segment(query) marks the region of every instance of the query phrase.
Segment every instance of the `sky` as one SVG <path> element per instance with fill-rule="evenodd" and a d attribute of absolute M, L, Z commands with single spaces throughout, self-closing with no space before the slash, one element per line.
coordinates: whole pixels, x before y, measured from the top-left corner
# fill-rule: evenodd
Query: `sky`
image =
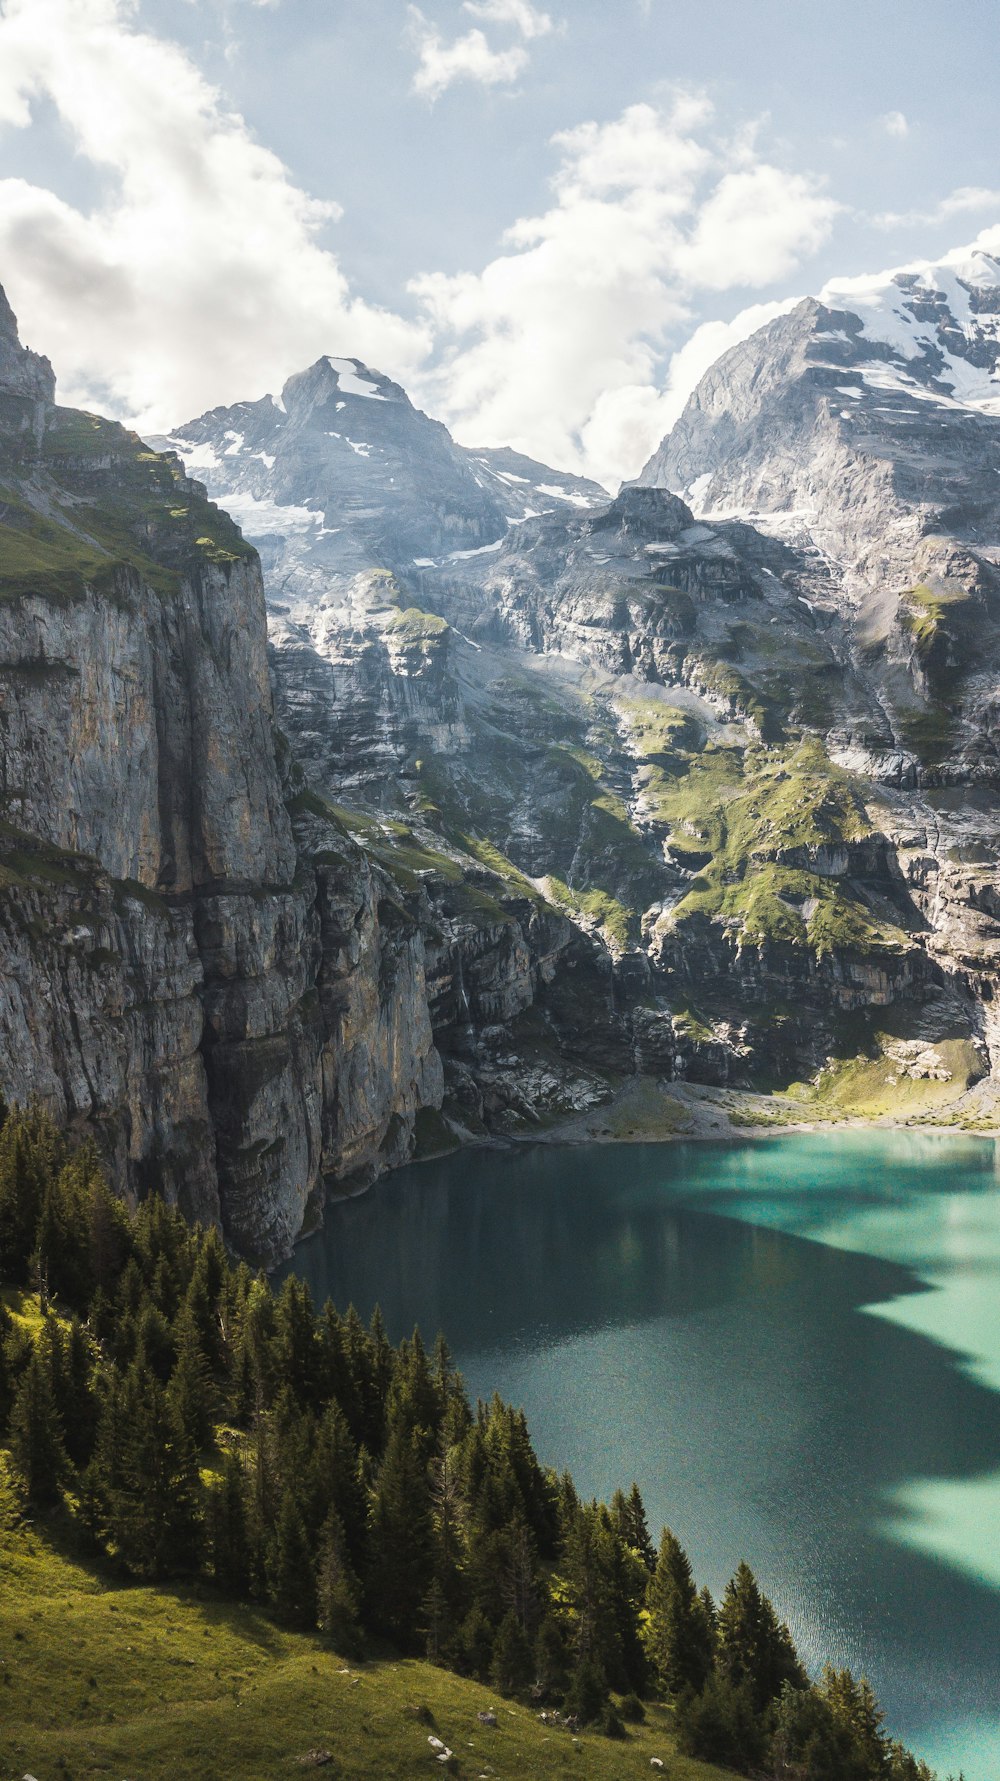
<path fill-rule="evenodd" d="M 28 343 L 54 360 L 61 400 L 112 414 L 160 433 L 215 405 L 259 397 L 323 354 L 357 357 L 397 379 L 465 445 L 508 445 L 613 486 L 636 472 L 672 422 L 695 380 L 721 350 L 827 280 L 933 257 L 1000 224 L 1000 111 L 994 102 L 1000 14 L 995 1 L 846 0 L 426 0 L 10 0 L 0 0 L 0 276 Z"/>

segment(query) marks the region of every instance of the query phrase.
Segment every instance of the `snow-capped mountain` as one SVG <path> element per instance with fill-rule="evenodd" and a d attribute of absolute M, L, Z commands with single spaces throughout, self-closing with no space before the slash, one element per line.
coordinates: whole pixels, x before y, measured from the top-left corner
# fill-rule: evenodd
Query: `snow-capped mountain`
<path fill-rule="evenodd" d="M 287 381 L 280 395 L 213 410 L 179 427 L 165 440 L 236 518 L 272 567 L 272 584 L 289 585 L 300 595 L 311 581 L 325 589 L 331 578 L 374 568 L 405 572 L 496 544 L 509 524 L 554 507 L 583 508 L 604 504 L 607 492 L 584 479 L 561 473 L 507 450 L 468 450 L 456 445 L 445 427 L 416 408 L 400 385 L 355 359 L 325 357 Z"/>
<path fill-rule="evenodd" d="M 1000 521 L 1000 258 L 975 247 L 879 276 L 835 281 L 725 354 L 701 380 L 676 425 L 644 468 L 638 481 L 684 493 L 699 513 L 737 516 L 816 549 L 836 563 L 848 595 L 891 577 L 907 578 L 928 537 L 950 537 L 993 559 Z"/>

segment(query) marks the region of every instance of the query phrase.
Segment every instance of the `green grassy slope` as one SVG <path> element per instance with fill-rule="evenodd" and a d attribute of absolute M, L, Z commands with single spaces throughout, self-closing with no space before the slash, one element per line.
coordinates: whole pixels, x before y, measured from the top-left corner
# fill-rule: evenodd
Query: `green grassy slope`
<path fill-rule="evenodd" d="M 0 1779 L 19 1781 L 26 1771 L 43 1781 L 99 1776 L 132 1781 L 265 1781 L 310 1769 L 309 1752 L 328 1751 L 334 1760 L 319 1771 L 349 1781 L 400 1781 L 441 1772 L 500 1781 L 548 1781 L 549 1777 L 618 1781 L 653 1773 L 649 1758 L 659 1756 L 671 1781 L 723 1781 L 727 1772 L 675 1755 L 668 1710 L 653 1707 L 624 1743 L 544 1726 L 531 1709 L 505 1701 L 489 1689 L 422 1662 L 382 1660 L 348 1664 L 318 1638 L 282 1631 L 261 1612 L 224 1602 L 205 1591 L 129 1586 L 59 1550 L 44 1530 L 14 1523 L 10 1514 L 0 1532 Z M 454 1752 L 450 1764 L 440 1763 L 427 1740 L 436 1735 Z M 480 1726 L 476 1713 L 488 1708 L 497 1714 L 497 1728 Z"/>

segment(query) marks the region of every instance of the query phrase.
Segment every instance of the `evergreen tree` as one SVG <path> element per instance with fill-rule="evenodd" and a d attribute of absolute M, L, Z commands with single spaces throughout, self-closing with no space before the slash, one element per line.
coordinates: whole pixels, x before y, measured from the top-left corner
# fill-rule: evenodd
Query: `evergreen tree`
<path fill-rule="evenodd" d="M 576 1718 L 581 1726 L 592 1724 L 602 1719 L 608 1704 L 608 1692 L 606 1680 L 600 1667 L 592 1655 L 584 1655 L 580 1659 L 571 1676 L 565 1700 L 566 1713 Z"/>
<path fill-rule="evenodd" d="M 468 1674 L 481 1681 L 487 1680 L 491 1663 L 494 1637 L 494 1628 L 480 1607 L 474 1604 L 465 1618 L 459 1630 L 458 1645 L 460 1666 Z"/>
<path fill-rule="evenodd" d="M 610 1506 L 616 1529 L 624 1544 L 638 1552 L 649 1572 L 655 1569 L 657 1554 L 650 1537 L 644 1504 L 638 1485 L 634 1480 L 627 1498 L 620 1489 L 615 1491 Z"/>
<path fill-rule="evenodd" d="M 433 1532 L 430 1493 L 418 1431 L 408 1432 L 404 1422 L 391 1424 L 372 1502 L 370 1522 L 370 1564 L 366 1593 L 374 1626 L 409 1649 L 413 1646 L 420 1608 L 429 1588 L 434 1569 Z"/>
<path fill-rule="evenodd" d="M 331 1509 L 321 1533 L 316 1578 L 317 1623 L 339 1652 L 346 1655 L 355 1654 L 360 1646 L 359 1611 L 361 1593 L 359 1583 L 350 1563 L 344 1528 L 336 1509 Z"/>
<path fill-rule="evenodd" d="M 175 1322 L 172 1333 L 172 1344 L 176 1357 L 169 1379 L 167 1398 L 172 1410 L 193 1450 L 200 1453 L 208 1444 L 212 1433 L 214 1415 L 217 1409 L 217 1398 L 203 1346 L 203 1339 L 197 1309 L 189 1297 Z"/>
<path fill-rule="evenodd" d="M 727 1766 L 745 1775 L 764 1761 L 768 1742 L 765 1725 L 756 1710 L 750 1687 L 746 1681 L 735 1682 L 723 1673 L 713 1672 L 701 1694 L 686 1693 L 679 1698 L 676 1709 L 679 1748 L 682 1753 Z"/>
<path fill-rule="evenodd" d="M 650 1661 L 659 1686 L 667 1695 L 676 1697 L 686 1690 L 701 1691 L 712 1668 L 712 1636 L 704 1605 L 697 1594 L 688 1557 L 670 1528 L 664 1527 L 654 1572 L 649 1581 L 646 1598 L 648 1621 L 646 1639 Z"/>
<path fill-rule="evenodd" d="M 884 1731 L 884 1715 L 866 1678 L 856 1681 L 849 1669 L 838 1670 L 827 1665 L 821 1679 L 820 1692 L 836 1723 L 849 1733 L 865 1765 L 865 1781 L 882 1777 L 888 1769 L 888 1740 Z"/>
<path fill-rule="evenodd" d="M 105 1499 L 109 1532 L 128 1566 L 138 1574 L 158 1578 L 195 1569 L 199 1552 L 199 1478 L 194 1452 L 156 1374 L 140 1356 L 131 1365 L 115 1413 L 115 1476 Z"/>
<path fill-rule="evenodd" d="M 535 1663 L 536 1679 L 544 1699 L 551 1701 L 562 1701 L 569 1683 L 570 1665 L 565 1635 L 554 1615 L 550 1613 L 543 1620 L 539 1628 L 535 1645 Z"/>
<path fill-rule="evenodd" d="M 777 1703 L 770 1752 L 771 1764 L 777 1781 L 874 1781 L 870 1766 L 858 1748 L 849 1729 L 838 1722 L 827 1700 L 815 1688 L 797 1689 L 786 1683 Z"/>
<path fill-rule="evenodd" d="M 316 1586 L 315 1563 L 304 1522 L 292 1490 L 287 1488 L 283 1495 L 276 1526 L 270 1544 L 267 1566 L 269 1600 L 276 1616 L 287 1624 L 304 1628 L 316 1626 Z"/>
<path fill-rule="evenodd" d="M 797 1688 L 806 1686 L 807 1679 L 798 1658 L 787 1626 L 779 1622 L 770 1601 L 761 1593 L 749 1566 L 742 1562 L 726 1589 L 719 1609 L 717 1630 L 720 1670 L 733 1685 L 746 1683 L 756 1710 L 760 1711 L 779 1695 L 786 1681 Z"/>
<path fill-rule="evenodd" d="M 9 1426 L 11 1457 L 29 1503 L 40 1506 L 53 1503 L 58 1497 L 60 1485 L 67 1472 L 68 1460 L 64 1444 L 62 1427 L 52 1387 L 50 1370 L 39 1349 L 35 1349 L 16 1386 Z"/>
<path fill-rule="evenodd" d="M 517 1613 L 511 1608 L 500 1622 L 493 1645 L 490 1669 L 490 1678 L 493 1684 L 502 1694 L 513 1695 L 525 1688 L 532 1679 L 533 1665 L 533 1654 L 531 1642 Z"/>
<path fill-rule="evenodd" d="M 64 1392 L 59 1404 L 67 1451 L 74 1464 L 79 1466 L 86 1465 L 92 1450 L 96 1431 L 97 1403 L 93 1387 L 94 1355 L 91 1343 L 78 1318 L 74 1316 L 70 1322 L 65 1340 L 63 1372 Z"/>
<path fill-rule="evenodd" d="M 453 1646 L 452 1616 L 448 1597 L 439 1577 L 435 1576 L 432 1580 L 430 1587 L 421 1608 L 421 1620 L 425 1630 L 425 1655 L 434 1664 L 446 1662 Z"/>
<path fill-rule="evenodd" d="M 212 1491 L 207 1510 L 208 1541 L 212 1574 L 219 1587 L 230 1595 L 241 1595 L 249 1588 L 251 1573 L 251 1557 L 246 1502 L 246 1482 L 242 1465 L 234 1452 L 228 1451 L 223 1460 L 221 1477 Z"/>

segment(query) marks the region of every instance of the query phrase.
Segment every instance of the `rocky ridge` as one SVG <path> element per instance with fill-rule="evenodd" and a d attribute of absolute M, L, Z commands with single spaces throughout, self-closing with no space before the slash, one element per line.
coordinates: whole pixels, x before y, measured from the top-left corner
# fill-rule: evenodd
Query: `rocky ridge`
<path fill-rule="evenodd" d="M 442 852 L 466 879 L 486 862 L 517 890 L 564 914 L 590 950 L 593 1008 L 587 1062 L 606 1082 L 635 1069 L 718 1082 L 785 1081 L 846 1048 L 868 1045 L 886 1023 L 960 1048 L 960 1087 L 982 1073 L 987 1016 L 977 985 L 941 951 L 925 891 L 895 843 L 896 816 L 849 753 L 851 737 L 895 761 L 897 781 L 910 771 L 870 655 L 856 648 L 843 615 L 857 606 L 840 565 L 808 536 L 734 516 L 697 518 L 685 499 L 647 485 L 591 507 L 585 495 L 507 520 L 503 535 L 463 549 L 400 547 L 383 523 L 379 541 L 342 506 L 337 559 L 318 572 L 319 543 L 290 545 L 272 509 L 256 541 L 281 564 L 270 584 L 271 661 L 280 720 L 311 783 L 343 803 L 345 820 L 391 853 L 394 823 L 429 853 Z M 460 1060 L 453 1029 L 441 1035 L 448 1085 L 484 1079 L 502 1054 L 508 1082 L 530 1072 L 514 1037 L 486 1028 L 466 1036 Z M 229 500 L 231 410 L 184 426 L 172 437 L 212 453 L 212 491 Z M 312 499 L 309 464 L 297 462 L 293 484 L 270 482 L 258 499 L 320 507 L 331 524 L 341 462 L 329 448 L 322 499 Z M 794 350 L 777 354 L 766 332 L 747 385 L 786 391 L 801 344 L 801 316 Z M 555 1077 L 567 1060 L 566 1028 L 550 1027 Z M 372 500 L 393 505 L 380 470 L 373 473 Z M 535 483 L 556 490 L 555 473 L 531 471 Z M 554 1002 L 565 974 L 557 970 L 545 999 Z M 378 375 L 354 363 L 353 372 L 379 388 Z"/>
<path fill-rule="evenodd" d="M 389 380 L 355 360 L 320 360 L 273 398 L 207 413 L 149 449 L 119 427 L 54 406 L 50 367 L 20 347 L 9 311 L 0 309 L 0 718 L 3 728 L 0 1030 L 11 1097 L 38 1090 L 61 1116 L 92 1127 L 133 1194 L 157 1182 L 194 1215 L 221 1219 L 235 1246 L 268 1259 L 284 1253 L 329 1183 L 362 1182 L 411 1156 L 492 1132 L 537 1132 L 643 1078 L 782 1090 L 782 1117 L 838 1105 L 951 1107 L 992 1069 L 1000 930 L 1000 837 L 993 791 L 994 586 L 990 283 L 984 274 L 956 340 L 954 288 L 888 281 L 914 341 L 874 332 L 888 299 L 807 303 L 719 361 L 645 474 L 617 497 L 508 452 L 464 452 Z M 944 385 L 959 360 L 979 382 Z M 245 530 L 211 504 L 196 469 Z"/>

